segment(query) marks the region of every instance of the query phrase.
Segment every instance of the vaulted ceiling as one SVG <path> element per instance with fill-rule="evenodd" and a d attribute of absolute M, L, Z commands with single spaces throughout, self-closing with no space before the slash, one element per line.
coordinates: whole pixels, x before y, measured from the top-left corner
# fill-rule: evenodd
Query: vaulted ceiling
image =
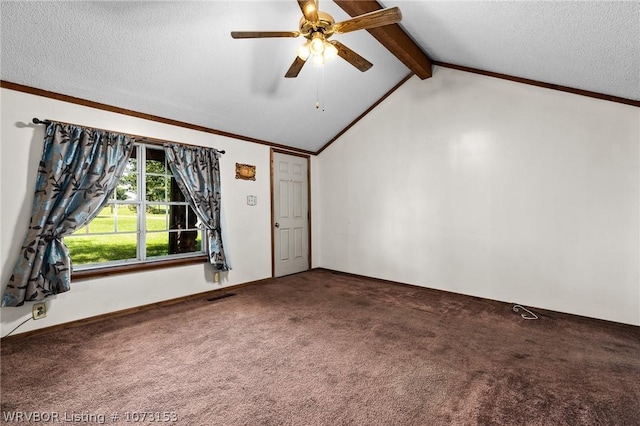
<path fill-rule="evenodd" d="M 335 35 L 337 39 L 375 65 L 364 74 L 340 58 L 319 68 L 308 63 L 296 78 L 284 78 L 302 38 L 231 39 L 231 30 L 297 31 L 301 12 L 296 0 L 115 2 L 1 1 L 1 81 L 19 84 L 267 142 L 311 152 L 318 151 L 412 72 L 428 78 L 429 60 L 436 64 L 432 72 L 437 75 L 438 65 L 471 68 L 640 102 L 640 2 L 494 1 L 457 2 L 386 0 L 378 3 L 320 0 L 320 8 L 341 22 L 368 8 L 398 6 L 404 16 L 398 27 Z"/>

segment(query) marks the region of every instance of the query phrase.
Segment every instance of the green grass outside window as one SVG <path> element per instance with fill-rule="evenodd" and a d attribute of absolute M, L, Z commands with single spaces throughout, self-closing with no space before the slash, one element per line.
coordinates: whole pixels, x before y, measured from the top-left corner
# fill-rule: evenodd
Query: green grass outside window
<path fill-rule="evenodd" d="M 137 255 L 136 247 L 137 243 L 137 219 L 136 212 L 126 205 L 119 205 L 117 209 L 118 234 L 102 235 L 87 235 L 84 228 L 77 231 L 71 236 L 67 237 L 63 240 L 70 250 L 73 266 L 129 259 L 136 259 Z M 169 249 L 169 232 L 152 232 L 156 231 L 168 231 L 166 216 L 162 214 L 146 213 L 147 229 L 147 257 L 167 256 Z M 115 209 L 108 205 L 101 212 L 89 225 L 89 232 L 94 233 L 115 232 Z M 200 236 L 198 236 L 197 245 L 197 251 L 201 250 Z"/>

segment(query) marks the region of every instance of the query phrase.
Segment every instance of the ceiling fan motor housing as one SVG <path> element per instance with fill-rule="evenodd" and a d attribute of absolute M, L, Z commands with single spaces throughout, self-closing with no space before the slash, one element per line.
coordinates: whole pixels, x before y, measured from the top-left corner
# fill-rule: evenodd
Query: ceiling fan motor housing
<path fill-rule="evenodd" d="M 334 32 L 333 28 L 335 21 L 333 17 L 327 13 L 318 11 L 318 21 L 313 22 L 308 20 L 303 16 L 300 21 L 300 34 L 310 40 L 315 33 L 322 33 L 325 39 L 331 36 Z"/>

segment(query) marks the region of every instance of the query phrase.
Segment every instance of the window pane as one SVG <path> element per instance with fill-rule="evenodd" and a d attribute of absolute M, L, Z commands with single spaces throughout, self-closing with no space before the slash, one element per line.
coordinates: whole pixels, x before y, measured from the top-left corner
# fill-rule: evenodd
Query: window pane
<path fill-rule="evenodd" d="M 69 248 L 71 255 L 72 262 L 74 266 L 85 264 L 99 263 L 104 262 L 129 259 L 136 259 L 137 255 L 136 244 L 137 236 L 134 232 L 130 234 L 94 235 L 84 236 L 71 236 L 65 237 L 64 242 Z"/>
<path fill-rule="evenodd" d="M 133 201 L 137 200 L 137 186 L 138 174 L 131 172 L 125 172 L 120 178 L 114 192 L 116 200 L 126 201 Z"/>
<path fill-rule="evenodd" d="M 146 147 L 146 163 L 145 170 L 147 174 L 153 174 L 166 175 L 167 171 L 165 159 L 165 153 L 163 149 L 158 149 Z"/>
<path fill-rule="evenodd" d="M 169 232 L 155 232 L 153 233 L 148 233 L 146 240 L 146 249 L 147 257 L 152 257 L 165 256 L 169 254 Z"/>
<path fill-rule="evenodd" d="M 147 207 L 146 216 L 146 231 L 157 231 L 168 230 L 168 214 L 169 206 L 153 204 L 149 204 Z"/>
<path fill-rule="evenodd" d="M 108 203 L 100 212 L 90 223 L 88 232 L 93 233 L 110 233 L 115 232 L 115 213 L 116 207 L 112 204 Z"/>
<path fill-rule="evenodd" d="M 198 240 L 200 236 L 200 230 L 182 230 L 180 231 L 171 232 L 169 236 L 169 250 L 170 254 L 183 253 L 188 253 L 200 251 Z"/>
<path fill-rule="evenodd" d="M 147 234 L 147 256 L 150 257 L 164 256 L 172 254 L 187 253 L 201 252 L 201 232 L 196 230 L 185 231 L 157 232 Z"/>
<path fill-rule="evenodd" d="M 117 209 L 115 210 L 116 216 L 116 222 L 117 232 L 135 232 L 138 230 L 137 205 L 130 205 L 122 204 L 117 206 Z"/>
<path fill-rule="evenodd" d="M 188 210 L 192 210 L 186 205 L 170 205 L 169 208 L 169 229 L 187 229 L 196 227 L 196 222 L 192 220 L 194 215 L 188 216 Z"/>
<path fill-rule="evenodd" d="M 167 201 L 167 178 L 163 176 L 147 175 L 146 178 L 146 201 L 158 201 L 162 202 Z"/>
<path fill-rule="evenodd" d="M 134 147 L 125 167 L 114 192 L 110 196 L 109 198 L 115 200 L 137 200 L 138 175 L 137 154 L 137 147 Z"/>
<path fill-rule="evenodd" d="M 170 177 L 168 181 L 169 198 L 168 201 L 177 202 L 184 202 L 186 201 L 185 197 L 183 193 L 179 187 L 174 177 Z"/>

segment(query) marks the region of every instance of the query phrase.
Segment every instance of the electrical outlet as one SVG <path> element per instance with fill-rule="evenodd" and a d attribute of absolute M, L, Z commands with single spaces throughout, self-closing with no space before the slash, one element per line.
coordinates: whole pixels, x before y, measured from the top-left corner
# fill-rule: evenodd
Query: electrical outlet
<path fill-rule="evenodd" d="M 220 277 L 219 272 L 215 272 L 213 278 L 215 283 L 218 283 L 220 281 Z"/>
<path fill-rule="evenodd" d="M 46 304 L 44 303 L 35 303 L 32 308 L 32 315 L 34 320 L 42 319 L 42 318 L 46 317 Z"/>

